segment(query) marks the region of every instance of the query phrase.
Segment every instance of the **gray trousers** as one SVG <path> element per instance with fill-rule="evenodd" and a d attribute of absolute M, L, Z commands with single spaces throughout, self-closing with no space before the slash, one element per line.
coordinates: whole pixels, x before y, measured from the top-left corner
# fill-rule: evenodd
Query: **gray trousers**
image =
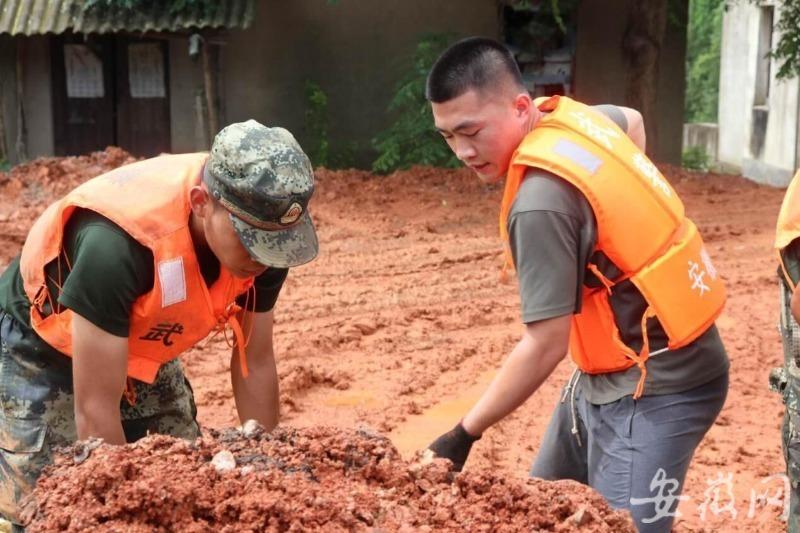
<path fill-rule="evenodd" d="M 573 391 L 568 389 L 556 408 L 542 441 L 538 455 L 530 471 L 531 476 L 550 480 L 571 479 L 590 486 L 597 490 L 613 508 L 630 510 L 639 532 L 668 532 L 671 528 L 687 471 L 694 451 L 722 409 L 728 390 L 728 372 L 702 386 L 677 394 L 645 396 L 635 402 L 630 395 L 610 404 L 596 405 L 590 403 L 583 397 L 579 379 Z"/>

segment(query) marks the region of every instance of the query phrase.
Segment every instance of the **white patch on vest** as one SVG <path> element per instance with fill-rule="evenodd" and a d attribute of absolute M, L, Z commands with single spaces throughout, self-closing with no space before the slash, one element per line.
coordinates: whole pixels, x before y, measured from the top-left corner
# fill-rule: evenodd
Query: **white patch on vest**
<path fill-rule="evenodd" d="M 689 281 L 692 283 L 691 290 L 698 290 L 701 297 L 707 292 L 711 292 L 711 288 L 706 282 L 704 278 L 708 273 L 700 264 L 694 261 L 688 261 L 688 271 Z"/>
<path fill-rule="evenodd" d="M 566 139 L 561 139 L 555 145 L 553 149 L 554 153 L 563 157 L 582 167 L 591 174 L 595 174 L 602 164 L 602 159 L 580 146 Z"/>
<path fill-rule="evenodd" d="M 671 197 L 672 195 L 670 187 L 667 182 L 652 162 L 647 157 L 640 153 L 636 153 L 633 157 L 633 162 L 642 175 L 646 178 L 653 187 L 658 190 L 667 197 Z"/>
<path fill-rule="evenodd" d="M 158 264 L 159 281 L 162 295 L 162 308 L 174 304 L 185 301 L 187 296 L 184 264 L 181 256 L 177 258 L 163 261 Z"/>

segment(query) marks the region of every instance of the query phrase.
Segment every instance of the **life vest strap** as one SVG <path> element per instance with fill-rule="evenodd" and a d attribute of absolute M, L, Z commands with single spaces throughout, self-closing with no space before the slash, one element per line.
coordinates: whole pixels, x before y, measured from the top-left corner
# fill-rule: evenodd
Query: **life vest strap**
<path fill-rule="evenodd" d="M 241 326 L 235 316 L 235 314 L 231 314 L 227 320 L 227 325 L 229 325 L 233 331 L 235 339 L 235 347 L 238 351 L 238 355 L 241 373 L 243 377 L 247 378 L 249 374 L 246 357 L 246 340 Z"/>
<path fill-rule="evenodd" d="M 244 309 L 235 302 L 232 302 L 228 307 L 223 314 L 217 317 L 217 321 L 216 332 L 205 342 L 204 346 L 211 342 L 218 334 L 222 333 L 227 345 L 237 350 L 240 368 L 243 377 L 249 377 L 249 371 L 246 356 L 246 348 L 249 343 L 253 329 L 253 323 L 251 322 L 246 336 L 235 314 Z M 255 308 L 256 302 L 256 293 L 254 285 L 247 288 L 244 310 L 250 309 L 250 295 L 252 290 L 252 307 Z M 232 341 L 228 338 L 227 327 L 232 330 L 234 337 Z"/>
<path fill-rule="evenodd" d="M 592 263 L 588 263 L 587 267 L 599 280 L 605 287 L 609 295 L 612 294 L 612 288 L 615 284 L 604 275 L 596 265 Z"/>
<path fill-rule="evenodd" d="M 779 264 L 786 282 L 789 286 L 793 293 L 795 289 L 795 284 L 792 280 L 789 274 L 782 256 L 781 255 L 780 250 L 776 250 L 777 255 Z"/>
<path fill-rule="evenodd" d="M 123 396 L 130 406 L 134 406 L 136 404 L 137 396 L 134 383 L 132 377 L 127 377 L 126 382 L 126 386 L 124 391 Z"/>
<path fill-rule="evenodd" d="M 643 394 L 647 373 L 646 362 L 649 358 L 650 354 L 650 349 L 649 336 L 647 332 L 647 319 L 657 316 L 651 305 L 646 310 L 642 315 L 641 324 L 643 344 L 640 353 L 636 356 L 630 356 L 637 364 L 641 372 L 641 375 L 633 396 L 633 400 L 638 400 Z"/>

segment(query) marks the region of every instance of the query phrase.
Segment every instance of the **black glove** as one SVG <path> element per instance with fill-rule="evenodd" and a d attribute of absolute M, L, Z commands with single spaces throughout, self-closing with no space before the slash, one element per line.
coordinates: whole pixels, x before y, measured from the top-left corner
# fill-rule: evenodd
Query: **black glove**
<path fill-rule="evenodd" d="M 473 443 L 482 437 L 468 434 L 460 421 L 453 429 L 437 438 L 428 448 L 438 457 L 449 459 L 453 464 L 453 470 L 457 472 L 461 471 L 467 459 Z"/>

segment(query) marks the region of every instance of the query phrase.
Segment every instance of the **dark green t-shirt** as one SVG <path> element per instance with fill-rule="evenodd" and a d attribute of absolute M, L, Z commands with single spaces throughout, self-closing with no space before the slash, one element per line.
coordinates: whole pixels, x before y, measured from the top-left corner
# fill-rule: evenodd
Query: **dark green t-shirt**
<path fill-rule="evenodd" d="M 601 287 L 600 281 L 585 269 L 590 260 L 609 278 L 613 279 L 620 273 L 607 257 L 594 252 L 597 232 L 593 212 L 586 198 L 568 182 L 543 170 L 531 169 L 526 176 L 512 205 L 508 224 L 510 244 L 518 276 L 523 323 L 528 323 L 580 312 L 583 285 Z M 645 394 L 668 394 L 682 392 L 711 381 L 728 370 L 729 361 L 716 327 L 712 326 L 689 346 L 655 355 L 648 361 Z M 609 299 L 623 342 L 638 352 L 642 347 L 641 318 L 648 304 L 638 290 L 629 280 L 616 285 Z M 589 401 L 596 404 L 610 403 L 633 393 L 640 377 L 640 370 L 635 366 L 625 371 L 582 376 L 583 391 Z M 652 353 L 666 346 L 667 336 L 656 320 L 651 318 L 647 324 Z M 613 113 L 605 113 L 622 127 Z"/>
<path fill-rule="evenodd" d="M 63 253 L 59 259 L 48 264 L 45 269 L 53 305 L 69 308 L 108 333 L 122 337 L 128 337 L 131 310 L 135 300 L 152 289 L 154 282 L 154 267 L 152 252 L 133 238 L 112 221 L 92 211 L 79 209 L 72 215 L 65 228 Z M 17 256 L 0 277 L 0 307 L 21 324 L 30 327 L 30 303 L 24 290 Z M 288 269 L 269 269 L 255 279 L 255 298 L 248 302 L 248 309 L 257 312 L 268 311 L 273 308 L 287 274 Z M 194 247 L 206 285 L 211 285 L 219 277 L 220 263 L 210 251 Z M 244 296 L 237 299 L 240 305 L 245 306 Z M 57 300 L 58 286 L 62 287 Z"/>

